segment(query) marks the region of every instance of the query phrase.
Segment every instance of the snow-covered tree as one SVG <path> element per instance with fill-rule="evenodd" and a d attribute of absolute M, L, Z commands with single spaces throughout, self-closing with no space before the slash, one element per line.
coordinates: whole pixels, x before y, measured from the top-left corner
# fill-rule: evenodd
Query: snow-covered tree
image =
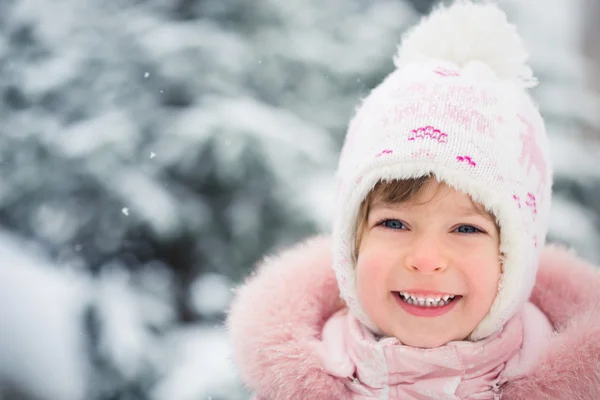
<path fill-rule="evenodd" d="M 0 394 L 40 400 L 69 399 L 241 399 L 246 397 L 227 358 L 228 346 L 220 325 L 231 294 L 228 287 L 243 278 L 264 254 L 314 233 L 329 230 L 337 158 L 348 121 L 360 99 L 393 68 L 391 58 L 403 32 L 434 4 L 428 0 L 331 0 L 245 1 L 237 0 L 11 0 L 0 2 L 0 225 L 4 238 L 0 242 L 16 255 L 0 262 L 0 292 L 14 295 L 0 304 L 0 322 L 6 326 L 8 348 L 0 346 Z M 580 78 L 583 61 L 578 51 L 580 2 L 557 0 L 553 2 L 505 0 L 499 2 L 517 23 L 532 52 L 533 67 L 543 83 L 534 93 L 548 122 L 557 168 L 557 197 L 551 235 L 598 261 L 598 204 L 592 200 L 600 185 L 589 143 L 577 135 L 582 125 L 598 124 Z M 51 353 L 16 351 L 35 337 L 68 355 L 55 371 L 64 374 L 86 363 L 79 385 L 47 377 L 41 369 Z M 51 306 L 73 311 L 64 315 L 51 313 L 41 326 L 31 322 Z M 14 354 L 26 354 L 23 368 L 13 363 Z M 56 337 L 75 330 L 81 334 L 71 340 Z M 39 292 L 48 283 L 59 296 Z M 5 290 L 8 285 L 21 288 L 22 296 Z M 6 313 L 18 305 L 31 313 Z M 69 297 L 73 287 L 84 289 Z M 44 330 L 53 324 L 63 330 Z M 29 267 L 31 275 L 18 275 Z"/>

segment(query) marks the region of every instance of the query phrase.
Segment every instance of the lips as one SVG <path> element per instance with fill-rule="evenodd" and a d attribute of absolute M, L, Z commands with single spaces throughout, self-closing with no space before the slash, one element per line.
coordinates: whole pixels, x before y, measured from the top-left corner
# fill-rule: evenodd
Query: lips
<path fill-rule="evenodd" d="M 432 296 L 415 297 L 404 292 L 393 292 L 394 297 L 401 308 L 409 314 L 420 317 L 437 317 L 445 314 L 449 312 L 462 300 L 462 296 L 458 295 L 445 295 L 437 297 Z"/>

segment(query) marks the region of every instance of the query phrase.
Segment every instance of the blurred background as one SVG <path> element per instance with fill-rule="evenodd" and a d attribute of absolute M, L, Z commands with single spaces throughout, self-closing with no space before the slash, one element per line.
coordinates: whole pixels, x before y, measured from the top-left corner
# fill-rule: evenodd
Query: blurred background
<path fill-rule="evenodd" d="M 347 123 L 359 101 L 393 68 L 392 57 L 403 32 L 434 5 L 429 0 L 118 0 L 0 0 L 0 400 L 137 400 L 248 399 L 229 357 L 230 348 L 222 324 L 234 288 L 262 256 L 316 233 L 329 230 L 333 195 L 333 174 Z M 600 90 L 599 3 L 594 0 L 500 0 L 500 4 L 517 25 L 530 50 L 532 66 L 542 84 L 532 92 L 547 121 L 555 170 L 555 193 L 549 240 L 568 244 L 589 261 L 600 262 Z"/>

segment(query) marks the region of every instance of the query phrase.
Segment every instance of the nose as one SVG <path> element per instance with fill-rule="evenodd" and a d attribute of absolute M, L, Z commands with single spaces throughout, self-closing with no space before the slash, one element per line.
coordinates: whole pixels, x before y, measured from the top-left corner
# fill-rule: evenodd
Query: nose
<path fill-rule="evenodd" d="M 448 261 L 444 254 L 441 244 L 431 237 L 421 237 L 415 239 L 410 245 L 410 247 L 405 258 L 405 267 L 412 271 L 419 271 L 420 273 L 429 274 L 439 273 L 445 271 L 448 266 Z"/>

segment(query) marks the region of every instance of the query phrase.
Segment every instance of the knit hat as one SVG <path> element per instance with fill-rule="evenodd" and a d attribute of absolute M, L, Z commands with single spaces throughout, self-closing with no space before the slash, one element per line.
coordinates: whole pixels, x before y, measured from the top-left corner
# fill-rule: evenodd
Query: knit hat
<path fill-rule="evenodd" d="M 334 251 L 333 265 L 342 297 L 356 317 L 374 332 L 381 333 L 363 310 L 357 296 L 354 250 L 357 219 L 360 205 L 378 181 L 415 178 L 430 174 L 481 204 L 495 216 L 500 226 L 500 249 L 504 261 L 497 295 L 490 310 L 471 335 L 470 340 L 480 340 L 500 330 L 528 299 L 534 285 L 539 256 L 545 241 L 550 207 L 552 178 L 549 157 L 549 147 L 543 121 L 526 90 L 538 84 L 526 63 L 527 54 L 515 27 L 507 22 L 506 15 L 495 5 L 460 1 L 450 6 L 438 8 L 405 35 L 394 60 L 396 69 L 364 99 L 350 123 L 337 171 L 338 185 L 333 229 Z"/>

